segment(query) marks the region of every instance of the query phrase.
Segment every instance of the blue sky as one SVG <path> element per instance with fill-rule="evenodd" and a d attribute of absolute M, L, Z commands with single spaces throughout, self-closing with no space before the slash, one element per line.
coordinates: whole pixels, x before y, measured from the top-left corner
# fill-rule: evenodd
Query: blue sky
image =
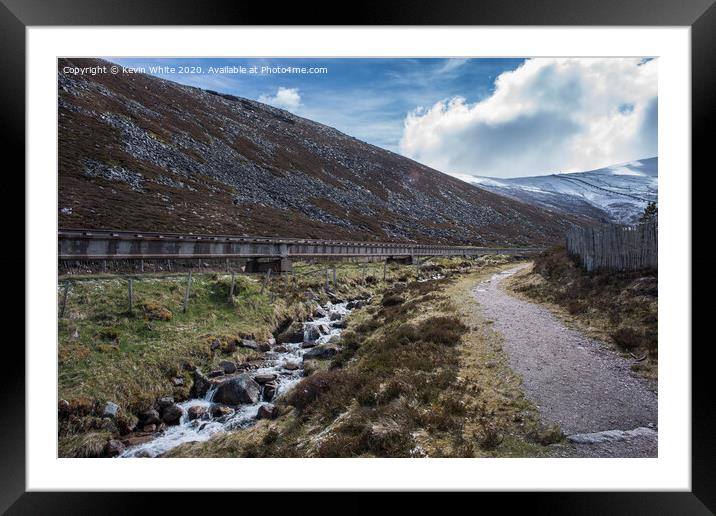
<path fill-rule="evenodd" d="M 650 99 L 656 97 L 655 72 L 649 74 L 637 60 L 614 62 L 575 60 L 563 63 L 552 60 L 498 59 L 342 59 L 108 58 L 119 65 L 149 68 L 153 66 L 201 67 L 202 73 L 153 73 L 161 78 L 269 103 L 301 116 L 335 127 L 345 133 L 455 175 L 486 175 L 505 177 L 594 168 L 656 155 L 655 127 L 650 127 Z M 262 73 L 209 73 L 209 68 L 229 67 L 325 67 L 328 73 L 314 74 Z M 607 94 L 591 94 L 590 84 L 608 90 Z M 620 132 L 626 143 L 613 142 L 612 132 Z"/>

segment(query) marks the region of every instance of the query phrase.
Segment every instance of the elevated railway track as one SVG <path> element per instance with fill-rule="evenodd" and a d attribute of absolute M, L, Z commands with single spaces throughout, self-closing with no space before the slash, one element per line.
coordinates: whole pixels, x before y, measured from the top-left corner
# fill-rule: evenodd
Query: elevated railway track
<path fill-rule="evenodd" d="M 217 235 L 202 235 L 152 232 L 72 229 L 59 229 L 58 234 L 58 258 L 60 266 L 78 262 L 92 262 L 101 263 L 121 261 L 163 261 L 169 263 L 176 260 L 243 260 L 247 271 L 256 272 L 271 269 L 279 272 L 290 271 L 294 260 L 317 259 L 345 259 L 350 258 L 399 261 L 407 264 L 424 257 L 455 256 L 471 257 L 493 254 L 524 256 L 540 252 L 542 248 L 530 247 L 483 247 L 359 241 Z"/>

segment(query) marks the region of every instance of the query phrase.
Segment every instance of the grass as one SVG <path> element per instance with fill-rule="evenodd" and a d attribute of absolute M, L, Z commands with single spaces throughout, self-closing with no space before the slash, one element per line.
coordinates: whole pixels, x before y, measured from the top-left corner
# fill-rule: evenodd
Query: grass
<path fill-rule="evenodd" d="M 522 397 L 518 379 L 510 373 L 497 336 L 481 318 L 469 291 L 476 282 L 499 269 L 500 265 L 483 262 L 469 274 L 458 274 L 458 263 L 439 265 L 448 278 L 426 282 L 410 281 L 391 285 L 368 306 L 351 316 L 349 327 L 342 336 L 342 351 L 330 361 L 323 361 L 282 400 L 283 416 L 274 421 L 260 423 L 250 429 L 217 436 L 206 442 L 183 445 L 169 452 L 168 456 L 226 457 L 422 457 L 547 456 L 551 450 L 532 438 L 539 426 L 534 408 Z M 485 366 L 496 361 L 498 366 Z"/>
<path fill-rule="evenodd" d="M 505 281 L 506 287 L 518 295 L 547 304 L 558 316 L 593 337 L 612 344 L 619 350 L 646 359 L 633 369 L 648 378 L 656 379 L 658 367 L 658 285 L 657 270 L 599 272 L 587 273 L 567 253 L 565 247 L 556 247 L 536 257 L 532 269 L 516 275 Z"/>
<path fill-rule="evenodd" d="M 232 359 L 240 362 L 253 357 L 255 353 L 231 344 L 240 336 L 252 336 L 258 340 L 267 340 L 275 329 L 286 321 L 306 319 L 318 303 L 324 303 L 328 298 L 323 289 L 325 264 L 298 264 L 295 284 L 274 275 L 261 295 L 262 276 L 237 275 L 233 299 L 229 301 L 230 275 L 221 273 L 193 273 L 187 312 L 182 311 L 187 275 L 147 274 L 135 277 L 133 284 L 133 312 L 129 313 L 127 279 L 115 276 L 74 276 L 61 279 L 58 288 L 58 307 L 62 302 L 65 281 L 71 282 L 65 316 L 58 323 L 58 399 L 69 401 L 69 408 L 60 425 L 60 437 L 63 443 L 59 450 L 62 456 L 75 456 L 71 446 L 85 446 L 76 437 L 105 428 L 97 422 L 106 401 L 116 402 L 128 419 L 151 407 L 159 397 L 172 396 L 176 399 L 187 399 L 191 383 L 191 370 L 197 366 L 207 370 L 216 369 L 221 360 Z M 333 290 L 337 296 L 368 297 L 380 286 L 375 279 L 379 273 L 382 280 L 382 264 L 368 264 L 364 267 L 354 264 L 337 264 L 337 286 Z M 399 268 L 388 268 L 388 282 L 394 281 Z M 218 339 L 220 348 L 212 352 L 211 343 Z M 174 385 L 177 378 L 183 379 L 183 385 Z"/>

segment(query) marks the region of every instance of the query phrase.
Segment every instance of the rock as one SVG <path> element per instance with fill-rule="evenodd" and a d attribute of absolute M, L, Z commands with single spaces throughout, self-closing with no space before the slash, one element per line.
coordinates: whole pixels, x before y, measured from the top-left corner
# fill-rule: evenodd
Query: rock
<path fill-rule="evenodd" d="M 193 375 L 194 379 L 192 387 L 190 391 L 190 396 L 196 398 L 203 398 L 206 394 L 210 386 L 210 382 L 208 378 L 204 375 L 203 375 L 199 369 L 196 369 Z"/>
<path fill-rule="evenodd" d="M 338 297 L 333 293 L 329 291 L 327 295 L 333 304 L 340 304 L 344 302 L 344 300 Z"/>
<path fill-rule="evenodd" d="M 274 419 L 279 416 L 279 412 L 278 407 L 272 404 L 267 404 L 259 407 L 257 415 L 257 419 Z"/>
<path fill-rule="evenodd" d="M 318 346 L 314 347 L 304 354 L 304 359 L 324 359 L 329 358 L 337 354 L 339 350 L 338 346 L 334 344 L 325 344 Z"/>
<path fill-rule="evenodd" d="M 270 346 L 272 347 L 276 345 L 276 339 L 274 337 L 270 337 L 267 342 L 269 345 Z"/>
<path fill-rule="evenodd" d="M 306 348 L 311 348 L 316 346 L 317 345 L 317 341 L 307 341 L 302 343 L 301 347 L 305 349 Z"/>
<path fill-rule="evenodd" d="M 71 412 L 71 408 L 70 405 L 68 401 L 61 398 L 58 402 L 58 416 L 63 419 L 68 418 Z"/>
<path fill-rule="evenodd" d="M 348 324 L 348 321 L 345 319 L 341 320 L 340 320 L 333 323 L 332 324 L 333 327 L 339 329 L 343 329 L 347 328 Z"/>
<path fill-rule="evenodd" d="M 313 325 L 306 326 L 305 335 L 302 342 L 311 342 L 315 341 L 319 339 L 321 335 L 318 327 Z"/>
<path fill-rule="evenodd" d="M 294 321 L 282 332 L 276 337 L 276 341 L 280 344 L 287 343 L 297 343 L 303 341 L 304 334 L 303 323 L 299 321 Z"/>
<path fill-rule="evenodd" d="M 184 385 L 184 379 L 181 377 L 176 377 L 172 379 L 173 385 L 179 387 Z"/>
<path fill-rule="evenodd" d="M 264 385 L 263 396 L 263 401 L 271 401 L 275 397 L 277 389 L 277 384 L 274 382 L 270 382 Z"/>
<path fill-rule="evenodd" d="M 210 411 L 212 417 L 217 418 L 233 414 L 234 410 L 230 407 L 223 405 L 212 405 Z"/>
<path fill-rule="evenodd" d="M 279 353 L 286 353 L 289 351 L 287 347 L 282 345 L 279 345 L 273 348 L 273 350 L 274 352 Z"/>
<path fill-rule="evenodd" d="M 208 408 L 204 406 L 195 405 L 190 407 L 187 412 L 189 420 L 200 419 L 204 417 L 208 414 Z"/>
<path fill-rule="evenodd" d="M 219 366 L 223 371 L 226 374 L 232 374 L 236 372 L 237 368 L 235 362 L 229 361 L 220 361 Z"/>
<path fill-rule="evenodd" d="M 116 404 L 114 402 L 108 401 L 105 405 L 103 410 L 102 417 L 108 417 L 113 419 L 117 417 L 120 411 L 120 407 Z"/>
<path fill-rule="evenodd" d="M 222 348 L 222 351 L 227 354 L 230 354 L 236 351 L 238 344 L 238 340 L 236 339 L 229 339 Z"/>
<path fill-rule="evenodd" d="M 151 409 L 141 413 L 139 416 L 139 420 L 142 426 L 153 425 L 158 425 L 161 421 L 160 416 L 158 410 Z"/>
<path fill-rule="evenodd" d="M 105 454 L 110 457 L 116 457 L 120 455 L 124 452 L 125 448 L 124 444 L 120 441 L 112 439 L 107 442 L 104 450 Z"/>
<path fill-rule="evenodd" d="M 271 346 L 266 342 L 261 342 L 263 343 L 258 343 L 257 348 L 258 351 L 263 352 L 267 352 L 271 350 Z"/>
<path fill-rule="evenodd" d="M 258 349 L 258 345 L 256 341 L 251 339 L 242 339 L 239 344 L 240 347 L 249 349 L 256 350 Z"/>
<path fill-rule="evenodd" d="M 324 324 L 322 324 L 318 326 L 318 330 L 319 330 L 321 334 L 326 335 L 330 332 L 330 330 L 328 326 Z"/>
<path fill-rule="evenodd" d="M 156 432 L 156 425 L 154 424 L 143 425 L 143 431 L 146 432 L 152 433 Z"/>
<path fill-rule="evenodd" d="M 252 404 L 257 402 L 259 398 L 260 390 L 259 384 L 252 379 L 247 373 L 243 373 L 234 376 L 220 382 L 214 396 L 213 400 L 220 403 L 235 405 L 243 403 L 248 403 Z"/>
<path fill-rule="evenodd" d="M 327 314 L 326 310 L 319 306 L 313 312 L 313 317 L 315 318 L 319 318 L 328 317 L 328 312 Z"/>
<path fill-rule="evenodd" d="M 159 412 L 159 413 L 163 413 L 164 410 L 175 403 L 174 399 L 171 397 L 163 397 L 159 399 L 158 398 L 156 405 Z"/>
<path fill-rule="evenodd" d="M 330 321 L 337 321 L 341 319 L 342 319 L 342 315 L 340 313 L 336 312 L 332 312 L 330 315 Z"/>
<path fill-rule="evenodd" d="M 187 361 L 182 363 L 182 369 L 186 371 L 191 372 L 195 371 L 198 368 L 192 363 Z"/>
<path fill-rule="evenodd" d="M 284 370 L 292 371 L 297 370 L 301 367 L 299 363 L 295 362 L 287 362 L 282 366 Z"/>
<path fill-rule="evenodd" d="M 277 375 L 273 373 L 265 373 L 263 374 L 258 374 L 254 376 L 254 381 L 255 381 L 260 384 L 265 384 L 274 380 L 275 380 Z"/>
<path fill-rule="evenodd" d="M 218 339 L 214 339 L 211 344 L 210 347 L 211 351 L 215 351 L 216 349 L 220 348 L 221 344 L 220 340 Z"/>
<path fill-rule="evenodd" d="M 179 424 L 183 411 L 181 407 L 176 404 L 172 404 L 164 409 L 162 415 L 162 421 L 168 425 L 175 425 Z"/>
<path fill-rule="evenodd" d="M 311 290 L 309 289 L 303 293 L 305 298 L 310 300 L 314 300 L 318 298 L 317 294 L 316 294 Z"/>
<path fill-rule="evenodd" d="M 359 309 L 366 305 L 366 301 L 364 300 L 354 300 L 349 302 L 346 306 L 347 310 L 352 310 Z"/>
<path fill-rule="evenodd" d="M 214 378 L 225 375 L 223 370 L 212 370 L 214 371 L 210 371 L 207 376 L 210 378 Z"/>

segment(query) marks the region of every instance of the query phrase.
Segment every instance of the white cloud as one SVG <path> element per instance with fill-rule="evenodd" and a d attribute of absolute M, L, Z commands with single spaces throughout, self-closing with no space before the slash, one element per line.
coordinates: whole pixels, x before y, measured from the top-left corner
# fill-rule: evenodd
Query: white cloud
<path fill-rule="evenodd" d="M 275 95 L 269 95 L 263 94 L 259 96 L 258 101 L 268 104 L 278 108 L 294 111 L 298 109 L 301 105 L 301 96 L 298 88 L 291 88 L 279 87 Z"/>
<path fill-rule="evenodd" d="M 472 104 L 459 97 L 443 100 L 428 108 L 419 107 L 406 117 L 400 144 L 400 153 L 447 173 L 508 177 L 593 169 L 609 165 L 657 155 L 657 60 L 645 62 L 639 59 L 606 58 L 572 59 L 538 59 L 529 59 L 516 70 L 503 73 L 497 77 L 493 94 L 482 101 Z"/>

